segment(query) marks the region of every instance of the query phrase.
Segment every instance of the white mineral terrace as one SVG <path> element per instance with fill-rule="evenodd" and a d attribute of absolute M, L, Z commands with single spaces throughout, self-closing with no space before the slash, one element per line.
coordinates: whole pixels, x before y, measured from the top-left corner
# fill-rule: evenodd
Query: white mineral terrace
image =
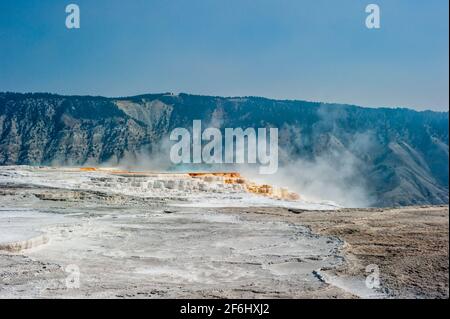
<path fill-rule="evenodd" d="M 7 185 L 21 184 L 64 189 L 81 190 L 91 190 L 108 193 L 149 198 L 163 198 L 171 201 L 172 205 L 207 207 L 277 206 L 316 210 L 327 209 L 337 209 L 336 205 L 328 202 L 320 203 L 309 202 L 283 188 L 278 188 L 267 185 L 257 185 L 246 180 L 237 173 L 167 173 L 145 172 L 132 172 L 109 168 L 96 169 L 92 168 L 58 168 L 42 167 L 38 168 L 26 166 L 10 166 L 0 168 L 0 184 Z M 269 193 L 263 193 L 266 187 L 270 187 Z"/>
<path fill-rule="evenodd" d="M 335 206 L 293 199 L 292 194 L 243 181 L 239 175 L 214 176 L 209 174 L 133 173 L 113 169 L 41 168 L 16 166 L 12 167 L 0 167 L 0 253 L 10 254 L 11 262 L 0 259 L 0 265 L 6 274 L 36 267 L 46 280 L 33 276 L 22 282 L 9 282 L 9 277 L 0 278 L 0 297 L 104 297 L 139 296 L 139 292 L 146 291 L 145 297 L 175 297 L 212 296 L 247 297 L 260 293 L 261 297 L 290 297 L 327 286 L 315 271 L 339 266 L 344 261 L 338 252 L 343 243 L 335 238 L 313 235 L 308 228 L 286 222 L 254 218 L 241 213 L 247 206 L 282 206 L 306 209 L 334 209 Z M 74 267 L 80 271 L 80 288 L 68 289 L 65 283 L 67 267 Z M 221 206 L 238 207 L 234 213 L 221 213 L 216 209 Z M 291 199 L 279 199 L 284 194 Z"/>

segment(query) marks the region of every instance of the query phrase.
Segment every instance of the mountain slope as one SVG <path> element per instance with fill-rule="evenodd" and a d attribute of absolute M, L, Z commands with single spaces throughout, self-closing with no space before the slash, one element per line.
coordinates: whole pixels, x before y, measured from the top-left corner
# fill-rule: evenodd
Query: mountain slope
<path fill-rule="evenodd" d="M 0 93 L 0 165 L 23 164 L 68 164 L 77 165 L 102 163 L 108 161 L 114 163 L 125 157 L 142 153 L 157 154 L 173 127 L 191 127 L 193 119 L 202 119 L 205 124 L 220 127 L 278 127 L 280 132 L 280 160 L 282 166 L 292 168 L 287 175 L 294 176 L 300 191 L 306 193 L 328 192 L 324 197 L 351 198 L 363 188 L 367 204 L 378 206 L 448 203 L 448 163 L 449 159 L 448 128 L 448 113 L 418 112 L 406 109 L 373 109 L 347 105 L 325 104 L 300 101 L 280 101 L 254 97 L 230 98 L 191 95 L 153 94 L 122 98 L 112 98 L 81 96 L 63 96 L 48 94 L 30 94 Z"/>

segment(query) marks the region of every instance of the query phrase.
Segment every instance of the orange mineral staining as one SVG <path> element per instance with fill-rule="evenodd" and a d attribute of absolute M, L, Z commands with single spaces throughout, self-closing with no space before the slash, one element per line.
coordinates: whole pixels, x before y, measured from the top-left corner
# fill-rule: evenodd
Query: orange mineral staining
<path fill-rule="evenodd" d="M 204 173 L 189 173 L 189 177 L 190 176 L 194 178 L 200 178 L 206 181 L 210 182 L 212 177 L 221 178 L 223 183 L 228 184 L 236 184 L 243 185 L 248 192 L 269 197 L 278 199 L 291 200 L 299 200 L 300 196 L 296 193 L 290 192 L 285 188 L 275 188 L 267 184 L 259 185 L 255 183 L 249 181 L 236 172 L 222 172 L 216 173 L 206 172 Z"/>

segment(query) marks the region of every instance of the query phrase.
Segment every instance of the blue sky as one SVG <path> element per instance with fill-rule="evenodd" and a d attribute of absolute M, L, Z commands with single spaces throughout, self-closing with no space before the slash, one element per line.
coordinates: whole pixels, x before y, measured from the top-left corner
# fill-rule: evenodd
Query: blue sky
<path fill-rule="evenodd" d="M 75 0 L 67 1 L 45 0 L 0 0 L 0 91 L 37 92 L 115 96 L 125 96 L 146 93 L 167 92 L 230 96 L 262 96 L 274 98 L 350 103 L 366 106 L 404 106 L 419 109 L 449 110 L 448 0 L 340 0 L 127 0 Z M 365 6 L 371 2 L 381 6 L 381 30 L 370 30 L 365 27 Z M 79 4 L 81 12 L 81 29 L 71 31 L 65 27 L 65 6 L 70 3 Z"/>

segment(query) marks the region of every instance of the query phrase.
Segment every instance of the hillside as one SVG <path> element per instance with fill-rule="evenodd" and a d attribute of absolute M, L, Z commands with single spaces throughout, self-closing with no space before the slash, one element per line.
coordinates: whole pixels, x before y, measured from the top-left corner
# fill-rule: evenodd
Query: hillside
<path fill-rule="evenodd" d="M 448 203 L 448 167 L 449 155 L 448 132 L 448 113 L 418 112 L 409 109 L 365 108 L 356 106 L 295 101 L 273 100 L 255 97 L 231 98 L 189 95 L 153 94 L 122 98 L 112 98 L 81 96 L 64 96 L 49 94 L 30 94 L 0 93 L 0 165 L 50 165 L 54 164 L 77 165 L 108 163 L 119 163 L 123 158 L 136 157 L 146 154 L 151 158 L 159 154 L 172 129 L 176 127 L 191 127 L 193 119 L 202 119 L 204 123 L 219 127 L 278 127 L 280 138 L 280 174 L 279 178 L 286 176 L 294 177 L 294 181 L 285 180 L 289 183 L 295 183 L 298 191 L 313 195 L 321 192 L 324 199 L 348 198 L 348 202 L 357 205 L 388 206 L 398 205 L 443 204 Z"/>

